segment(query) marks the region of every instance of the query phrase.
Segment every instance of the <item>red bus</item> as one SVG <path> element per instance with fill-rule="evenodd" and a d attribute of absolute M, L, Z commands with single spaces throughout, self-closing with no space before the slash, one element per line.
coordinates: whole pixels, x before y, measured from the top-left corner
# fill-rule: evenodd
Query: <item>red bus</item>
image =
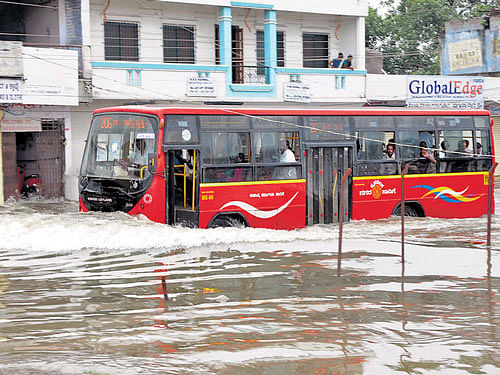
<path fill-rule="evenodd" d="M 338 110 L 322 109 L 249 109 L 229 107 L 176 108 L 145 106 L 124 106 L 95 110 L 86 145 L 79 179 L 80 211 L 124 211 L 133 215 L 142 214 L 156 222 L 187 225 L 201 228 L 238 225 L 280 229 L 292 229 L 314 224 L 336 223 L 342 213 L 344 220 L 379 219 L 400 214 L 401 171 L 405 164 L 409 164 L 409 174 L 405 180 L 405 215 L 447 218 L 479 217 L 487 212 L 487 172 L 494 160 L 490 113 L 484 110 L 444 111 L 361 109 Z M 349 167 L 353 171 L 345 188 L 345 212 L 339 212 L 341 177 Z"/>

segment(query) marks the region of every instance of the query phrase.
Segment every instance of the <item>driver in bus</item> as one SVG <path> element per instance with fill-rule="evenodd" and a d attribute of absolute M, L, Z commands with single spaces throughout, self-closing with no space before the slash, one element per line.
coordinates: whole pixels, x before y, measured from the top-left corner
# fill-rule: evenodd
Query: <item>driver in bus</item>
<path fill-rule="evenodd" d="M 135 150 L 132 151 L 130 155 L 130 161 L 136 164 L 141 165 L 147 165 L 148 163 L 148 154 L 146 150 L 146 141 L 143 139 L 136 139 L 135 146 L 136 146 Z"/>

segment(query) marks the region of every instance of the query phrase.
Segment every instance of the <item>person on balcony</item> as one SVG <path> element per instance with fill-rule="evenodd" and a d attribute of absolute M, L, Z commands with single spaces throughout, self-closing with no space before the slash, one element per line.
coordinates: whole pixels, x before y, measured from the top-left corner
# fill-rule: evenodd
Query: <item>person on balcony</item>
<path fill-rule="evenodd" d="M 341 52 L 339 52 L 338 57 L 333 59 L 329 62 L 330 67 L 333 68 L 338 68 L 341 66 L 343 59 L 343 53 Z"/>
<path fill-rule="evenodd" d="M 352 66 L 352 55 L 348 55 L 347 59 L 343 61 L 342 66 L 341 64 L 341 69 L 347 69 L 354 70 L 354 68 Z"/>

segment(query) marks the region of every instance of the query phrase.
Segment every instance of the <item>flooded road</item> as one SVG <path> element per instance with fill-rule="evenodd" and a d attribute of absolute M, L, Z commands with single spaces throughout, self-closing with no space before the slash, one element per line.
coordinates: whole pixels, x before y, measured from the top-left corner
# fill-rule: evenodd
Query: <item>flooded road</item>
<path fill-rule="evenodd" d="M 353 222 L 345 225 L 342 279 L 337 278 L 337 226 L 317 226 L 289 232 L 246 228 L 200 230 L 168 227 L 123 214 L 77 213 L 77 204 L 63 202 L 8 202 L 0 211 L 0 374 L 80 374 L 103 375 L 200 373 L 211 374 L 500 374 L 500 368 L 500 230 L 500 216 L 494 217 L 491 250 L 485 248 L 486 218 L 459 220 L 407 219 L 406 266 L 400 262 L 399 219 L 370 222 Z M 162 287 L 162 276 L 168 291 L 166 301 Z M 496 190 L 496 201 L 500 203 L 500 190 Z"/>

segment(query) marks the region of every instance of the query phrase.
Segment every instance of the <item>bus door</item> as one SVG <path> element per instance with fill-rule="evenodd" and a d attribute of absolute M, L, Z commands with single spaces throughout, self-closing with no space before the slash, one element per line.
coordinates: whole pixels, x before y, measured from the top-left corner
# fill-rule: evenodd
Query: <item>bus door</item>
<path fill-rule="evenodd" d="M 199 149 L 171 149 L 166 152 L 167 167 L 166 170 L 167 187 L 166 192 L 166 218 L 165 222 L 172 225 L 181 224 L 194 227 L 198 226 L 199 198 L 199 182 L 200 178 L 199 173 L 199 160 L 200 154 Z"/>
<path fill-rule="evenodd" d="M 352 168 L 352 147 L 311 147 L 307 149 L 306 165 L 307 169 L 307 225 L 339 222 L 339 214 L 341 181 L 345 171 L 349 168 Z M 352 187 L 352 179 L 350 176 L 345 187 L 344 210 L 344 221 L 348 221 L 351 215 Z"/>

